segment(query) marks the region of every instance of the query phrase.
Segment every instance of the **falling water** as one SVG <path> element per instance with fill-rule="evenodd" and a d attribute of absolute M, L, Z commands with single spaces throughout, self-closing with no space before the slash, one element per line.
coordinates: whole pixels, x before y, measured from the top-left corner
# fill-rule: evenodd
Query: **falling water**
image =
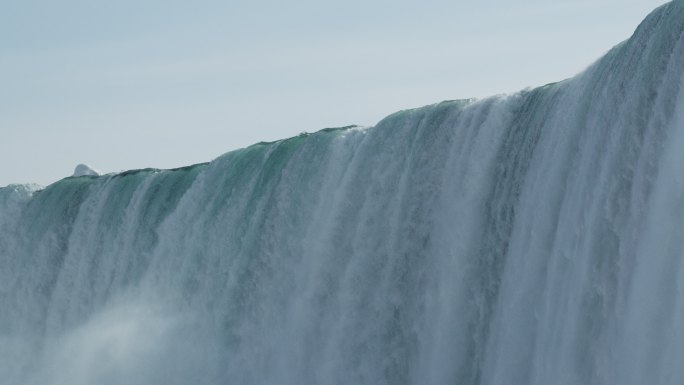
<path fill-rule="evenodd" d="M 0 189 L 0 383 L 12 385 L 304 384 L 493 384 L 510 385 L 537 384 L 684 384 L 684 104 L 681 88 L 684 72 L 684 1 L 674 1 L 655 10 L 630 38 L 575 78 L 506 96 L 446 102 L 393 114 L 372 128 L 352 127 L 325 130 L 231 152 L 211 162 L 174 170 L 137 170 L 114 175 L 69 177 L 44 188 L 14 185 Z"/>

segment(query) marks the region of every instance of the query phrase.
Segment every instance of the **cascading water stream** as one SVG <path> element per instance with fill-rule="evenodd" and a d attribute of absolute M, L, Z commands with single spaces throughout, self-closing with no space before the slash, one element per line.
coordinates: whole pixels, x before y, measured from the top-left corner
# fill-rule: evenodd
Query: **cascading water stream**
<path fill-rule="evenodd" d="M 373 128 L 351 127 L 325 130 L 231 152 L 209 163 L 172 170 L 137 170 L 115 175 L 69 177 L 44 188 L 14 185 L 0 189 L 0 383 L 9 385 L 162 384 L 393 384 L 521 384 L 684 384 L 684 108 L 681 86 L 684 74 L 684 0 L 658 7 L 639 27 L 633 36 L 575 78 L 516 94 L 479 100 L 450 101 L 390 115 Z"/>

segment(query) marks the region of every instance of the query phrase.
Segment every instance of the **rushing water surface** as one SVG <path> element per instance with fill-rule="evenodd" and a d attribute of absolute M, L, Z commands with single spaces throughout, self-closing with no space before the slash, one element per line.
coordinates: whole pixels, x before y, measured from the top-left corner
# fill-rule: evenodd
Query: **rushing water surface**
<path fill-rule="evenodd" d="M 507 96 L 447 102 L 392 114 L 373 128 L 349 127 L 327 130 L 230 152 L 212 162 L 173 170 L 138 170 L 116 175 L 69 177 L 44 188 L 14 185 L 0 189 L 0 383 L 9 385 L 336 384 L 380 385 L 495 384 L 507 385 L 684 384 L 684 103 L 681 86 L 684 73 L 684 1 L 674 1 L 654 11 L 630 38 L 575 78 Z"/>

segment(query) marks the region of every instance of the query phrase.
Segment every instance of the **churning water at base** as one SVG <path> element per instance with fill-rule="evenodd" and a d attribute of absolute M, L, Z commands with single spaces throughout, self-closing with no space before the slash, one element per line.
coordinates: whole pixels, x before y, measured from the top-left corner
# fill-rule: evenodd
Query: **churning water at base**
<path fill-rule="evenodd" d="M 332 129 L 231 152 L 207 164 L 172 170 L 142 170 L 107 176 L 66 178 L 41 190 L 26 185 L 0 188 L 0 383 L 12 385 L 333 384 L 499 384 L 503 385 L 684 384 L 684 102 L 681 88 L 684 72 L 684 2 L 676 1 L 654 11 L 630 38 L 576 78 L 528 91 L 477 101 L 446 102 L 389 116 L 375 127 Z"/>

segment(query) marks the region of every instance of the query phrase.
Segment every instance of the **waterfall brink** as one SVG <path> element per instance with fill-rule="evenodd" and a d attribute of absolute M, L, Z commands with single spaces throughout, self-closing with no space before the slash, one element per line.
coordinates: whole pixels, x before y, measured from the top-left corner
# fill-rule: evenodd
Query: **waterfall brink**
<path fill-rule="evenodd" d="M 395 113 L 371 128 L 351 127 L 325 130 L 227 153 L 212 162 L 173 170 L 137 170 L 114 175 L 68 177 L 43 189 L 14 185 L 0 189 L 0 383 L 11 385 L 329 384 L 414 385 L 684 384 L 684 247 L 684 103 L 681 86 L 684 73 L 684 0 L 659 7 L 641 24 L 633 36 L 575 78 L 535 89 L 481 100 L 452 101 Z"/>

